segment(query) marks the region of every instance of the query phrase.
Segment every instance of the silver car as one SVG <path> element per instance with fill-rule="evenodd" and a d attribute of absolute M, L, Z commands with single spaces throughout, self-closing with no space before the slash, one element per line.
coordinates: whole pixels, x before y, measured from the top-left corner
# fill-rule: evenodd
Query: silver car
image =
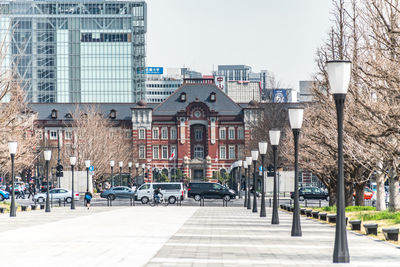
<path fill-rule="evenodd" d="M 65 200 L 68 203 L 70 203 L 72 199 L 72 191 L 62 188 L 55 188 L 50 190 L 49 191 L 49 196 L 50 200 L 57 201 L 60 199 L 63 201 Z M 40 203 L 41 202 L 45 202 L 46 200 L 47 194 L 45 193 L 39 193 L 35 195 L 33 199 Z M 74 198 L 76 201 L 79 200 L 79 193 L 74 193 Z"/>

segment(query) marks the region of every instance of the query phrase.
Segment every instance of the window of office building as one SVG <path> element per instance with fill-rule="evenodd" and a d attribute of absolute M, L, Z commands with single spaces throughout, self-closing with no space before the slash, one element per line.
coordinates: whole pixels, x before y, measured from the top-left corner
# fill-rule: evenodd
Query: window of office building
<path fill-rule="evenodd" d="M 168 147 L 166 146 L 162 146 L 162 159 L 168 159 Z"/>
<path fill-rule="evenodd" d="M 145 147 L 144 145 L 140 145 L 139 148 L 139 159 L 145 159 L 146 155 L 145 157 Z"/>
<path fill-rule="evenodd" d="M 161 129 L 161 139 L 168 139 L 168 128 L 165 127 Z"/>
<path fill-rule="evenodd" d="M 203 138 L 203 129 L 201 128 L 196 128 L 195 131 L 195 140 L 197 141 L 201 141 Z"/>
<path fill-rule="evenodd" d="M 170 132 L 171 136 L 172 141 L 173 140 L 177 139 L 177 129 L 174 127 L 171 128 L 171 134 Z"/>
<path fill-rule="evenodd" d="M 141 128 L 140 130 L 139 128 L 139 139 L 145 139 L 145 129 Z"/>
<path fill-rule="evenodd" d="M 224 146 L 220 146 L 219 154 L 219 158 L 222 159 L 226 159 L 226 147 Z"/>
<path fill-rule="evenodd" d="M 235 146 L 229 146 L 229 159 L 233 159 L 237 158 L 235 156 Z"/>
<path fill-rule="evenodd" d="M 231 127 L 233 128 L 229 128 L 228 133 L 228 138 L 231 140 L 235 139 L 235 128 Z"/>
<path fill-rule="evenodd" d="M 226 139 L 226 128 L 220 128 L 219 133 L 219 139 Z"/>
<path fill-rule="evenodd" d="M 243 127 L 239 127 L 238 130 L 238 139 L 244 139 L 244 128 Z"/>
<path fill-rule="evenodd" d="M 153 139 L 158 139 L 159 137 L 159 129 L 157 128 L 153 128 Z"/>
<path fill-rule="evenodd" d="M 153 159 L 159 159 L 159 147 L 157 146 L 153 146 Z"/>
<path fill-rule="evenodd" d="M 194 158 L 198 158 L 203 159 L 204 157 L 204 147 L 200 145 L 196 145 L 198 146 L 195 146 L 194 151 Z"/>
<path fill-rule="evenodd" d="M 72 140 L 72 131 L 65 131 L 65 139 L 68 140 Z"/>
<path fill-rule="evenodd" d="M 52 130 L 51 132 L 50 130 L 50 140 L 57 140 L 57 131 Z"/>

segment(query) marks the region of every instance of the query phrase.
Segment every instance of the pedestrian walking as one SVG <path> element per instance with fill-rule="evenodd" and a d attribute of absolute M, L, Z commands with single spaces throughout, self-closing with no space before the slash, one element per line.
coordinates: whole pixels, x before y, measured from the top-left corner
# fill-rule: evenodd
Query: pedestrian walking
<path fill-rule="evenodd" d="M 85 194 L 84 198 L 86 202 L 87 209 L 91 208 L 90 207 L 90 203 L 93 196 L 92 195 L 88 190 Z"/>

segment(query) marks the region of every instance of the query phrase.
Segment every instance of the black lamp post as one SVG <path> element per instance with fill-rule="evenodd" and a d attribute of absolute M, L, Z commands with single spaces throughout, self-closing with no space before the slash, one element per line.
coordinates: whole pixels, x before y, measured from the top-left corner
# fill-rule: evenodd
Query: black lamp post
<path fill-rule="evenodd" d="M 111 173 L 111 187 L 114 187 L 114 183 L 113 172 L 114 164 L 115 164 L 114 160 L 112 160 L 110 161 Z"/>
<path fill-rule="evenodd" d="M 338 147 L 338 166 L 337 191 L 337 213 L 336 217 L 337 219 L 335 237 L 335 241 L 333 257 L 333 263 L 346 263 L 350 262 L 350 257 L 348 249 L 346 226 L 345 206 L 344 197 L 343 149 L 343 117 L 345 100 L 350 80 L 351 72 L 351 61 L 327 61 L 327 71 L 331 92 L 334 96 L 337 114 Z"/>
<path fill-rule="evenodd" d="M 14 183 L 15 185 L 14 169 L 14 165 L 15 155 L 17 151 L 17 141 L 9 141 L 8 143 L 8 147 L 11 158 L 11 174 L 12 178 L 11 195 L 11 202 L 10 213 L 10 217 L 16 217 L 16 213 L 15 194 L 15 188 Z"/>
<path fill-rule="evenodd" d="M 259 154 L 258 150 L 252 150 L 251 153 L 254 167 L 253 180 L 253 191 L 254 189 L 253 196 L 253 207 L 252 212 L 255 213 L 257 212 L 257 198 L 256 194 L 257 190 L 256 175 L 256 163 L 258 158 L 258 154 Z"/>
<path fill-rule="evenodd" d="M 71 168 L 72 178 L 72 187 L 71 185 L 72 192 L 71 205 L 71 209 L 75 209 L 75 202 L 74 197 L 75 199 L 74 184 L 74 167 L 76 163 L 76 158 L 75 156 L 71 156 L 70 159 Z"/>
<path fill-rule="evenodd" d="M 261 155 L 262 164 L 261 162 L 262 172 L 262 191 L 261 202 L 260 213 L 260 217 L 266 217 L 265 197 L 265 169 L 264 164 L 265 156 L 267 152 L 268 143 L 266 142 L 259 142 L 259 152 Z"/>
<path fill-rule="evenodd" d="M 294 193 L 294 208 L 292 225 L 291 236 L 302 236 L 302 233 L 300 221 L 299 196 L 298 185 L 299 181 L 298 180 L 298 142 L 303 119 L 303 112 L 304 112 L 303 108 L 288 108 L 290 123 L 294 137 L 295 159 L 295 170 Z"/>
<path fill-rule="evenodd" d="M 250 185 L 250 181 L 251 165 L 252 157 L 246 157 L 246 162 L 248 166 L 247 177 L 247 196 L 248 200 L 247 205 L 247 209 L 251 209 L 251 198 Z"/>
<path fill-rule="evenodd" d="M 87 173 L 87 187 L 86 192 L 89 192 L 89 172 L 90 162 L 91 164 L 90 160 L 85 160 L 85 165 Z"/>
<path fill-rule="evenodd" d="M 129 183 L 133 184 L 132 179 L 132 162 L 128 162 L 129 176 L 128 184 L 131 184 Z"/>
<path fill-rule="evenodd" d="M 272 146 L 273 152 L 274 175 L 273 198 L 273 207 L 271 224 L 279 224 L 278 205 L 278 200 L 277 196 L 278 184 L 276 172 L 277 168 L 277 150 L 279 143 L 280 135 L 280 131 L 278 130 L 271 130 L 269 131 L 270 141 Z"/>
<path fill-rule="evenodd" d="M 122 186 L 122 175 L 123 161 L 119 161 L 119 174 L 120 186 Z"/>
<path fill-rule="evenodd" d="M 139 175 L 139 163 L 135 163 L 136 173 L 136 177 L 140 176 Z M 135 184 L 137 184 L 138 183 L 136 179 Z"/>
<path fill-rule="evenodd" d="M 240 199 L 241 197 L 241 169 L 243 165 L 243 161 L 242 160 L 238 160 L 237 162 L 238 172 L 238 176 L 237 174 L 238 180 L 237 179 L 238 190 L 238 195 Z"/>
<path fill-rule="evenodd" d="M 247 160 L 243 160 L 244 173 L 245 179 L 245 192 L 244 205 L 245 209 L 247 207 L 248 197 L 248 182 L 247 175 L 248 169 L 248 165 L 246 161 Z"/>
<path fill-rule="evenodd" d="M 46 201 L 46 205 L 45 212 L 50 212 L 49 194 L 49 165 L 51 158 L 51 150 L 48 150 L 44 151 L 44 156 L 46 163 L 46 170 L 47 184 Z"/>
<path fill-rule="evenodd" d="M 146 167 L 144 163 L 141 164 L 143 178 L 143 182 L 145 182 L 145 167 Z"/>

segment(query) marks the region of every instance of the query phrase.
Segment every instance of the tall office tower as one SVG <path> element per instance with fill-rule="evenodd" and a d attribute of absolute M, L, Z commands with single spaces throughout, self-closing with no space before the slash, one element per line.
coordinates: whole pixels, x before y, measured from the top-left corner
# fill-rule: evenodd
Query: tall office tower
<path fill-rule="evenodd" d="M 227 79 L 229 81 L 245 81 L 249 80 L 249 73 L 251 72 L 251 68 L 250 66 L 242 65 L 218 65 L 218 70 L 216 74 L 219 75 L 224 75 Z"/>
<path fill-rule="evenodd" d="M 145 98 L 145 43 L 147 8 L 145 1 L 129 0 L 1 0 L 0 4 L 0 41 L 7 45 L 6 59 L 1 67 L 12 69 L 20 80 L 30 102 L 135 102 Z"/>

